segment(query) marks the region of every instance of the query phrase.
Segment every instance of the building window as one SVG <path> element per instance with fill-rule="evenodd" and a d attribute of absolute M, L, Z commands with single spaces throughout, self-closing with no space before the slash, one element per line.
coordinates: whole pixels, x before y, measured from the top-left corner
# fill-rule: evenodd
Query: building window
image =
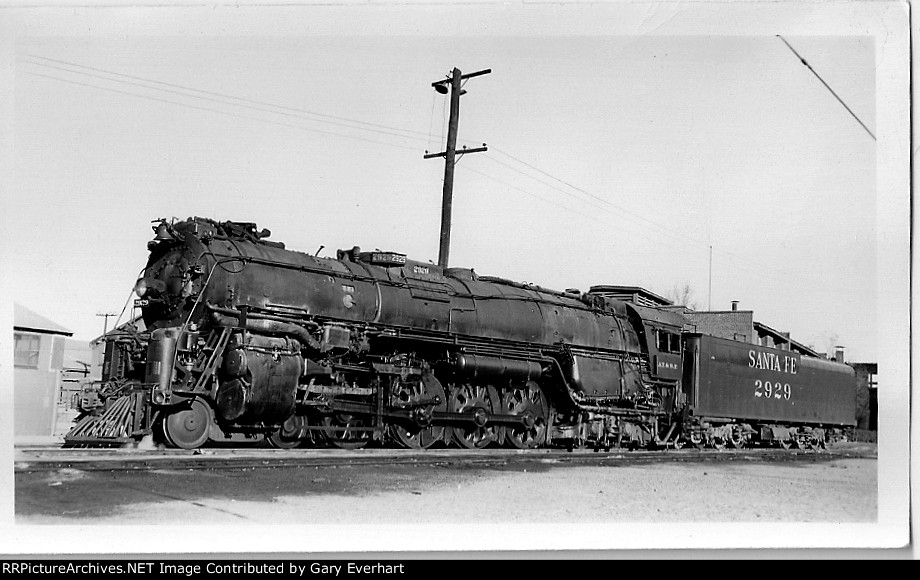
<path fill-rule="evenodd" d="M 14 333 L 14 366 L 28 368 L 38 368 L 40 345 L 40 337 L 36 335 L 20 333 Z"/>

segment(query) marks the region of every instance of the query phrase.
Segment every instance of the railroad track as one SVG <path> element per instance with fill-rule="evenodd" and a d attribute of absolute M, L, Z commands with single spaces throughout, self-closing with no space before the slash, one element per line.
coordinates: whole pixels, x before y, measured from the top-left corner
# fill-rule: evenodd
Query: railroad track
<path fill-rule="evenodd" d="M 825 461 L 848 458 L 876 458 L 876 448 L 868 446 L 846 446 L 817 451 L 811 450 L 752 449 L 729 450 L 697 449 L 647 451 L 613 450 L 609 452 L 577 449 L 571 452 L 561 449 L 515 450 L 503 449 L 485 450 L 431 449 L 420 451 L 400 449 L 364 449 L 358 450 L 316 449 L 283 450 L 266 448 L 234 449 L 208 448 L 195 451 L 127 448 L 111 449 L 72 449 L 41 447 L 21 447 L 14 451 L 14 472 L 29 472 L 71 468 L 89 471 L 108 471 L 170 468 L 210 470 L 318 466 L 369 466 L 387 464 L 501 467 L 530 463 L 585 465 L 637 465 L 654 463 L 745 462 L 766 462 Z"/>

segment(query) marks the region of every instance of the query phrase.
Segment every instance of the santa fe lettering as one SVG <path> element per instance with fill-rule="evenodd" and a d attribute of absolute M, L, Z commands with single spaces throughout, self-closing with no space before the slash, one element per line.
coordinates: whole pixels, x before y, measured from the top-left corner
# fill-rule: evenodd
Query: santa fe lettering
<path fill-rule="evenodd" d="M 752 349 L 749 352 L 749 368 L 763 369 L 791 374 L 797 374 L 796 363 L 796 358 L 787 355 L 781 356 L 774 353 L 764 352 L 759 352 Z"/>

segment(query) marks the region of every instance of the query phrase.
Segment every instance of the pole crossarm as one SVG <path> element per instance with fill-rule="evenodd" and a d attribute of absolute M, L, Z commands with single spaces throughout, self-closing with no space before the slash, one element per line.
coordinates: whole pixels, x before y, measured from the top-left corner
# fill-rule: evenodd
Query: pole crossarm
<path fill-rule="evenodd" d="M 459 156 L 468 153 L 484 152 L 488 150 L 488 148 L 484 146 L 479 148 L 467 149 L 466 148 L 455 151 L 455 155 Z M 438 157 L 446 157 L 447 151 L 438 153 L 424 155 L 424 159 L 428 159 Z"/>
<path fill-rule="evenodd" d="M 487 74 L 491 74 L 491 69 L 485 69 L 475 72 L 466 74 L 462 74 L 458 77 L 460 81 L 461 80 L 465 80 L 470 78 Z M 437 89 L 438 85 L 446 86 L 451 84 L 453 79 L 450 77 L 443 80 L 434 82 L 430 85 Z"/>

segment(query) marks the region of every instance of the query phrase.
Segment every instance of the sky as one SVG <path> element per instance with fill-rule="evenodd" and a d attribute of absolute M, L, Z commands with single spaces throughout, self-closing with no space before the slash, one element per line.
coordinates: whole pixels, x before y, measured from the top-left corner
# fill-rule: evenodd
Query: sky
<path fill-rule="evenodd" d="M 460 111 L 459 144 L 490 150 L 461 157 L 455 176 L 450 265 L 557 289 L 606 284 L 640 285 L 662 296 L 689 285 L 696 309 L 729 309 L 732 301 L 755 313 L 755 319 L 823 352 L 843 344 L 851 361 L 877 360 L 877 141 L 858 123 L 876 127 L 876 39 L 864 34 L 783 36 L 853 111 L 859 122 L 776 35 L 661 33 L 682 14 L 644 5 L 610 6 L 612 16 L 631 16 L 659 28 L 597 30 L 584 6 L 503 7 L 479 6 L 240 8 L 211 12 L 193 9 L 80 10 L 20 31 L 12 47 L 12 148 L 5 261 L 14 272 L 14 300 L 70 329 L 78 339 L 94 339 L 122 310 L 146 258 L 151 220 L 201 216 L 255 222 L 291 248 L 309 252 L 358 246 L 399 251 L 421 261 L 437 260 L 443 161 L 422 156 L 444 150 L 449 100 L 430 87 L 456 67 L 465 73 L 491 68 L 492 73 L 468 80 Z M 250 18 L 256 24 L 244 34 L 234 29 Z M 505 30 L 486 24 L 507 21 Z"/>
<path fill-rule="evenodd" d="M 2 202 L 3 295 L 73 331 L 76 339 L 92 340 L 129 304 L 157 219 L 197 216 L 258 223 L 291 249 L 329 256 L 352 246 L 403 252 L 415 260 L 437 261 L 444 160 L 422 158 L 445 147 L 448 100 L 430 87 L 456 67 L 465 73 L 488 69 L 492 72 L 467 80 L 460 107 L 459 144 L 489 150 L 461 156 L 455 175 L 450 265 L 561 290 L 603 284 L 639 285 L 663 296 L 688 285 L 695 309 L 729 310 L 733 300 L 763 323 L 823 352 L 842 344 L 849 362 L 907 360 L 910 223 L 906 156 L 906 45 L 898 2 L 807 3 L 589 2 L 531 4 L 476 2 L 455 5 L 436 3 L 333 3 L 267 7 L 254 5 L 41 8 L 28 6 L 0 11 Z M 824 81 L 802 64 L 790 45 Z"/>

